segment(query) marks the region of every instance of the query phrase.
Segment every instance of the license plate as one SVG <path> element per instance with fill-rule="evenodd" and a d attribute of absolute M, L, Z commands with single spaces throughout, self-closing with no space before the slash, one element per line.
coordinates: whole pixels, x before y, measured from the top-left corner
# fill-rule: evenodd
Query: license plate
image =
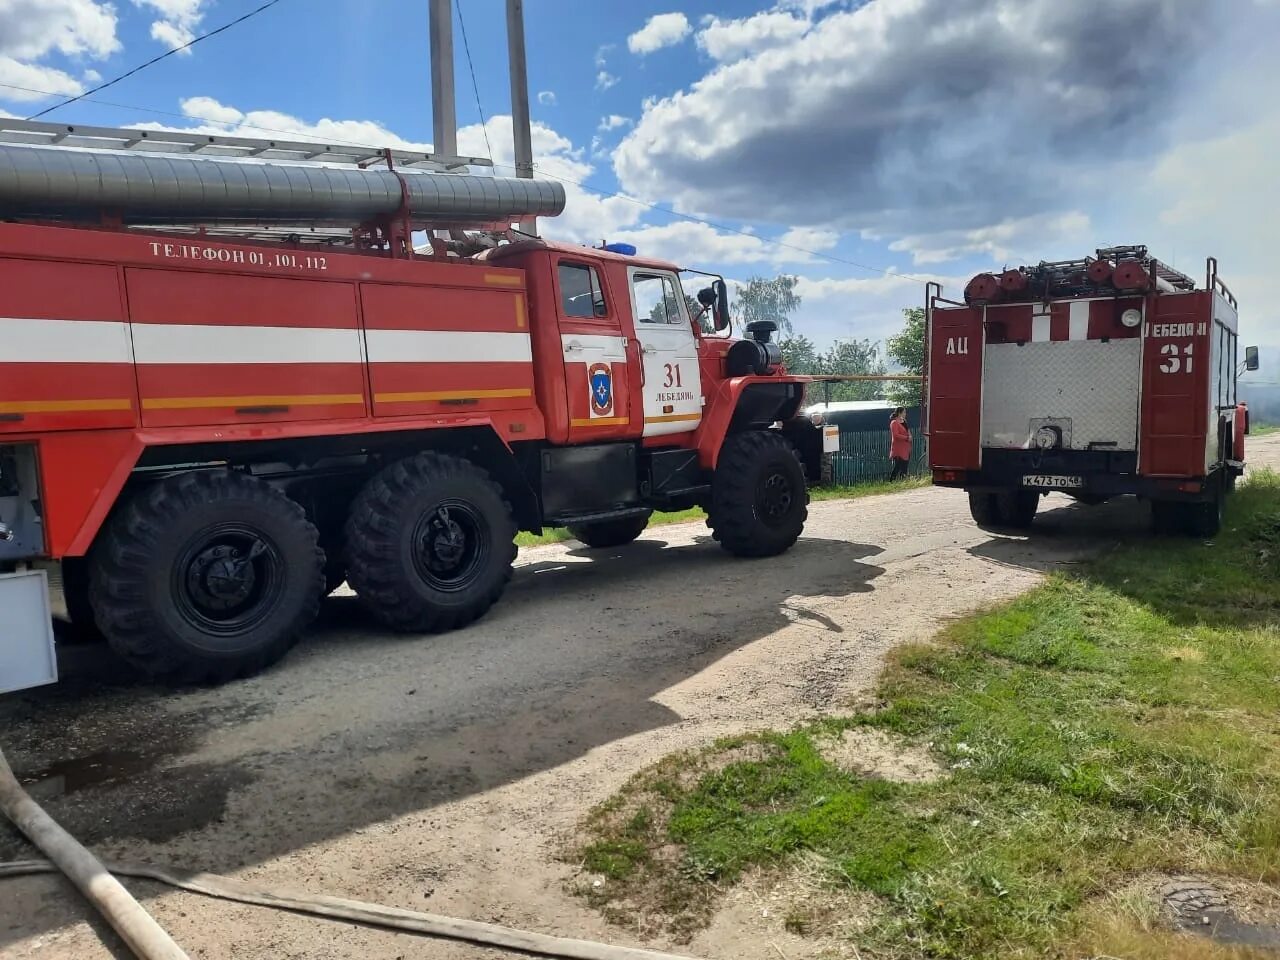
<path fill-rule="evenodd" d="M 1085 486 L 1083 477 L 1077 476 L 1051 475 L 1023 475 L 1022 480 L 1023 487 L 1050 488 L 1060 489 L 1065 488 L 1081 488 Z"/>
<path fill-rule="evenodd" d="M 833 453 L 838 452 L 840 448 L 839 429 L 838 425 L 827 425 L 823 427 L 823 453 Z"/>

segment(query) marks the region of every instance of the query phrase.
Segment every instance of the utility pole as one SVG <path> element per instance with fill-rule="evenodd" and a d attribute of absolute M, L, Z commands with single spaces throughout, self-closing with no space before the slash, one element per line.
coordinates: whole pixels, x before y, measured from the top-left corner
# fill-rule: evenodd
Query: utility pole
<path fill-rule="evenodd" d="M 524 26 L 523 9 L 523 0 L 506 0 L 508 45 L 514 146 L 514 162 L 517 177 L 532 179 L 534 175 Z M 531 218 L 519 224 L 521 230 L 528 233 L 536 233 L 536 219 Z"/>
<path fill-rule="evenodd" d="M 453 157 L 458 155 L 452 24 L 452 0 L 429 0 L 429 21 L 433 138 L 433 148 L 435 153 Z"/>

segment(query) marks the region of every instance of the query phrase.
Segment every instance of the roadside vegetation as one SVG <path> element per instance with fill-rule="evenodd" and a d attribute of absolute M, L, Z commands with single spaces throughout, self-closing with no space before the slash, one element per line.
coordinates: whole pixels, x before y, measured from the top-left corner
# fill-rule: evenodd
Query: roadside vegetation
<path fill-rule="evenodd" d="M 1280 431 L 1280 424 L 1264 423 L 1260 423 L 1255 421 L 1250 424 L 1250 436 L 1264 436 L 1274 434 Z"/>
<path fill-rule="evenodd" d="M 803 728 L 720 742 L 700 754 L 673 756 L 635 777 L 624 790 L 592 814 L 571 857 L 588 874 L 581 890 L 614 921 L 686 937 L 708 920 L 724 888 L 747 875 L 781 876 L 801 869 L 814 882 L 786 908 L 785 925 L 794 933 L 851 938 L 863 957 L 1226 957 L 1275 956 L 1168 931 L 1149 898 L 1133 894 L 1134 883 L 1188 871 L 1280 883 L 1280 476 L 1260 471 L 1233 496 L 1224 532 L 1214 541 L 1152 540 L 1122 546 L 1073 574 L 1055 576 L 1020 599 L 949 626 L 931 643 L 897 650 L 869 703 Z M 859 762 L 856 745 L 868 737 L 931 757 L 935 776 L 894 779 Z M 831 903 L 862 904 L 854 925 L 833 922 Z"/>
<path fill-rule="evenodd" d="M 927 476 L 909 478 L 891 483 L 887 481 L 846 486 L 816 487 L 810 490 L 811 501 L 819 501 L 839 499 L 853 499 L 896 492 L 928 486 L 930 481 Z M 551 528 L 538 535 L 522 532 L 516 537 L 516 544 L 521 547 L 549 544 L 573 539 L 566 528 Z M 676 512 L 655 512 L 650 520 L 649 527 L 706 519 L 706 514 L 703 509 L 696 507 Z"/>

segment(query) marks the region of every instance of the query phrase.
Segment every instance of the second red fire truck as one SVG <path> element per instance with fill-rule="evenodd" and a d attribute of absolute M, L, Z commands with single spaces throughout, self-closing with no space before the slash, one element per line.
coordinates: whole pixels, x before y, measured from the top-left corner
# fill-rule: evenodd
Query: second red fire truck
<path fill-rule="evenodd" d="M 1238 304 L 1209 259 L 1203 285 L 1151 256 L 1143 245 L 1099 249 L 1094 256 L 976 275 L 964 289 L 964 303 L 945 300 L 936 284 L 929 290 L 927 309 L 929 459 L 935 484 L 965 488 L 974 520 L 986 528 L 1025 528 L 1032 523 L 1041 495 L 1057 490 L 1088 504 L 1131 493 L 1149 501 L 1157 530 L 1211 536 L 1220 526 L 1225 498 L 1243 469 L 1248 416 L 1236 393 L 1238 370 L 1258 368 L 1257 350 L 1238 348 Z"/>

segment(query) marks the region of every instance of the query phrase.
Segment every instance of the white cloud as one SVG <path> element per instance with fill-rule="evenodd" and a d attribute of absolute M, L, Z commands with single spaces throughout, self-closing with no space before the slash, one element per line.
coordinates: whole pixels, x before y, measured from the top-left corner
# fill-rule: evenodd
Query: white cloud
<path fill-rule="evenodd" d="M 611 74 L 606 70 L 601 70 L 597 73 L 595 86 L 597 90 L 604 91 L 609 89 L 619 82 L 619 78 Z"/>
<path fill-rule="evenodd" d="M 819 252 L 827 250 L 835 246 L 839 240 L 839 235 L 837 231 L 808 227 L 796 227 L 788 230 L 779 238 L 779 243 L 789 248 L 799 248 L 792 251 L 794 253 L 805 251 Z"/>
<path fill-rule="evenodd" d="M 769 246 L 758 236 L 724 233 L 706 224 L 690 221 L 678 221 L 658 226 L 642 226 L 620 232 L 613 239 L 634 244 L 644 255 L 669 260 L 682 265 L 696 266 L 716 263 L 725 264 L 739 264 L 756 263 L 767 260 L 771 252 Z"/>
<path fill-rule="evenodd" d="M 134 4 L 141 8 L 153 10 L 159 18 L 151 23 L 150 34 L 153 39 L 170 49 L 182 47 L 193 40 L 204 16 L 206 0 L 133 0 Z M 189 54 L 190 50 L 184 50 L 183 54 Z"/>
<path fill-rule="evenodd" d="M 1241 302 L 1241 335 L 1252 342 L 1280 345 L 1280 314 L 1275 309 L 1275 251 L 1280 248 L 1280 187 L 1269 159 L 1280 154 L 1280 111 L 1272 109 L 1270 114 L 1243 128 L 1172 147 L 1150 168 L 1127 180 L 1125 202 L 1103 223 L 1107 237 L 1117 242 L 1145 242 L 1153 254 L 1203 282 L 1205 257 L 1217 256 L 1221 275 Z M 1261 78 L 1267 91 L 1275 87 Z"/>
<path fill-rule="evenodd" d="M 612 131 L 632 124 L 635 122 L 630 118 L 615 114 L 611 114 L 601 119 L 598 129 L 603 132 Z"/>
<path fill-rule="evenodd" d="M 110 4 L 86 0 L 0 0 L 0 54 L 20 60 L 36 60 L 55 50 L 67 56 L 85 55 L 101 59 L 121 49 L 116 33 L 117 20 L 114 9 Z"/>
<path fill-rule="evenodd" d="M 803 251 L 820 251 L 834 245 L 839 236 L 827 232 L 802 229 L 787 231 L 779 240 L 795 245 L 789 248 L 746 229 L 741 232 L 721 229 L 707 223 L 690 220 L 677 220 L 663 225 L 639 225 L 618 235 L 616 239 L 633 244 L 654 256 L 691 266 L 760 264 L 763 268 L 773 269 L 781 265 L 813 262 L 815 258 Z"/>
<path fill-rule="evenodd" d="M 73 96 L 83 92 L 84 88 L 80 81 L 63 71 L 33 63 L 25 63 L 8 56 L 0 56 L 0 85 L 0 99 L 16 102 L 33 102 L 45 99 L 47 94 L 62 96 Z"/>
<path fill-rule="evenodd" d="M 1039 214 L 1061 216 L 1079 208 L 1082 171 L 1111 169 L 1118 160 L 1152 155 L 1171 134 L 1180 81 L 1206 49 L 1185 27 L 1196 0 L 1134 0 L 1126 5 L 1097 5 L 1085 19 L 1057 0 L 867 0 L 859 5 L 823 10 L 809 30 L 719 64 L 691 86 L 649 104 L 613 154 L 618 182 L 637 195 L 673 201 L 679 211 L 710 210 L 716 217 L 920 237 L 948 231 L 980 230 Z M 1143 22 L 1143 43 L 1135 48 L 1122 23 Z"/>
<path fill-rule="evenodd" d="M 104 59 L 121 48 L 116 33 L 116 16 L 112 5 L 91 0 L 0 0 L 0 85 L 0 99 L 12 102 L 37 102 L 49 96 L 73 96 L 84 91 L 84 83 L 63 69 L 41 62 L 52 53 L 74 58 Z M 85 82 L 95 82 L 96 72 L 84 71 Z"/>
<path fill-rule="evenodd" d="M 537 93 L 537 100 L 539 104 L 546 106 L 553 106 L 557 105 L 557 97 L 554 91 L 548 90 L 544 90 Z"/>
<path fill-rule="evenodd" d="M 690 35 L 692 28 L 686 15 L 680 12 L 652 15 L 641 29 L 630 35 L 627 39 L 628 49 L 635 54 L 645 55 L 666 47 L 678 44 Z"/>
<path fill-rule="evenodd" d="M 732 61 L 767 48 L 783 44 L 802 36 L 808 31 L 811 25 L 808 19 L 779 10 L 767 11 L 741 19 L 723 20 L 713 17 L 697 35 L 697 45 L 716 61 Z"/>
<path fill-rule="evenodd" d="M 179 100 L 180 107 L 183 114 L 196 119 L 231 125 L 237 124 L 245 119 L 245 115 L 236 108 L 223 105 L 212 97 L 198 96 Z"/>
<path fill-rule="evenodd" d="M 1089 250 L 1093 235 L 1090 217 L 1082 211 L 1070 211 L 1062 214 L 1046 214 L 1006 220 L 996 224 L 976 228 L 939 231 L 934 233 L 904 236 L 888 245 L 891 251 L 911 253 L 914 262 L 918 264 L 938 263 L 976 255 L 1000 264 L 1033 262 L 1044 258 L 1048 250 Z"/>
<path fill-rule="evenodd" d="M 796 291 L 803 302 L 793 319 L 796 331 L 810 337 L 821 347 L 839 338 L 854 338 L 881 341 L 900 332 L 903 326 L 902 309 L 924 306 L 925 282 L 932 281 L 942 284 L 945 292 L 958 294 L 969 278 L 918 271 L 905 271 L 891 265 L 884 274 L 853 277 L 821 277 L 799 274 Z"/>

